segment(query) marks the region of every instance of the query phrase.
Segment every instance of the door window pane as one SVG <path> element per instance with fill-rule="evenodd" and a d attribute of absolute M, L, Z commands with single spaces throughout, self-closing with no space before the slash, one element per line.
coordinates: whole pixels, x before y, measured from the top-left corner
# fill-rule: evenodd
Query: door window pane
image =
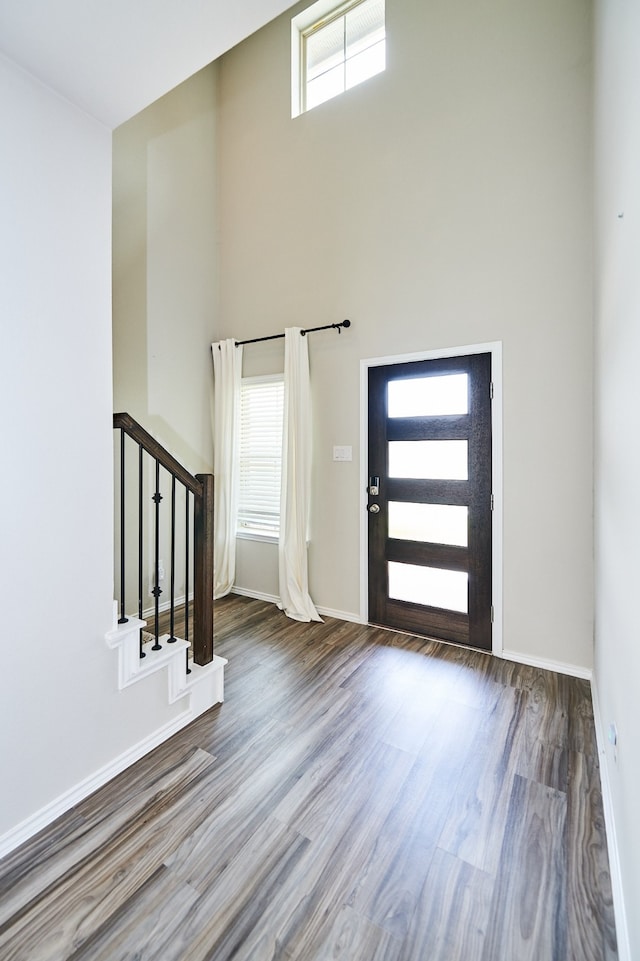
<path fill-rule="evenodd" d="M 388 384 L 388 417 L 408 417 L 468 414 L 468 375 L 463 373 L 449 375 L 391 380 Z"/>
<path fill-rule="evenodd" d="M 389 598 L 456 611 L 464 614 L 468 613 L 468 574 L 464 572 L 454 571 L 394 562 L 388 562 L 389 586 Z"/>
<path fill-rule="evenodd" d="M 468 443 L 465 439 L 453 441 L 389 441 L 389 476 L 396 478 L 429 479 L 468 479 Z"/>
<path fill-rule="evenodd" d="M 468 507 L 462 506 L 399 502 L 389 501 L 388 508 L 389 537 L 399 539 L 468 547 Z"/>

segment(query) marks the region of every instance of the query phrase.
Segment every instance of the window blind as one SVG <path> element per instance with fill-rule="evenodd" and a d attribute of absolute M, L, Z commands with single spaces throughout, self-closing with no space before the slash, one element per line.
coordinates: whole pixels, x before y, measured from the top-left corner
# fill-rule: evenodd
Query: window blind
<path fill-rule="evenodd" d="M 276 378 L 248 378 L 243 380 L 241 390 L 238 519 L 238 530 L 275 535 L 279 533 L 284 393 L 284 384 L 282 376 Z"/>

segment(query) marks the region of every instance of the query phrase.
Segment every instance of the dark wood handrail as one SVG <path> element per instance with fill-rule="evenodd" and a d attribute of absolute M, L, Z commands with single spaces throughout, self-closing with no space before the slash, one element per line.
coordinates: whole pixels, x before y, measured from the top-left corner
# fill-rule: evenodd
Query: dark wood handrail
<path fill-rule="evenodd" d="M 122 431 L 122 445 L 126 434 L 163 468 L 194 495 L 193 529 L 194 533 L 193 554 L 194 567 L 193 592 L 193 634 L 192 639 L 193 659 L 195 664 L 204 666 L 213 660 L 213 596 L 214 582 L 213 559 L 214 524 L 213 511 L 214 478 L 212 474 L 192 475 L 128 413 L 121 412 L 113 414 L 113 427 Z M 158 591 L 156 595 L 156 645 L 158 638 Z M 126 620 L 123 594 L 122 599 L 121 622 Z M 121 579 L 124 583 L 124 556 L 123 552 Z M 156 573 L 158 569 L 158 546 L 156 542 Z M 188 584 L 185 601 L 188 610 Z M 173 597 L 172 593 L 171 608 L 173 619 Z M 121 480 L 124 486 L 124 466 Z M 124 526 L 124 511 L 120 520 Z M 157 492 L 158 502 L 163 498 Z"/>
<path fill-rule="evenodd" d="M 120 412 L 113 415 L 113 429 L 123 429 L 128 436 L 141 445 L 144 450 L 160 463 L 163 468 L 173 475 L 196 496 L 201 497 L 203 493 L 203 488 L 201 482 L 185 468 L 128 413 Z"/>

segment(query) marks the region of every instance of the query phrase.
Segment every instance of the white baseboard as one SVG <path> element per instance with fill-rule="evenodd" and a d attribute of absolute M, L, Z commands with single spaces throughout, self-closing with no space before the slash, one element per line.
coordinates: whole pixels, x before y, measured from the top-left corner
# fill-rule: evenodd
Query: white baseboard
<path fill-rule="evenodd" d="M 346 612 L 324 607 L 317 606 L 317 610 L 320 615 L 359 624 L 366 623 L 362 621 L 361 615 L 351 612 Z"/>
<path fill-rule="evenodd" d="M 192 710 L 186 710 L 161 728 L 153 732 L 141 741 L 58 797 L 0 837 L 0 858 L 6 855 L 36 834 L 55 820 L 170 737 L 192 720 L 194 716 Z"/>
<path fill-rule="evenodd" d="M 596 675 L 593 676 L 591 686 L 595 727 L 598 750 L 601 790 L 603 802 L 608 854 L 612 889 L 618 946 L 618 961 L 632 961 L 619 854 L 619 850 L 609 774 L 609 755 L 606 749 L 606 728 L 601 714 Z"/>
<path fill-rule="evenodd" d="M 234 586 L 231 591 L 232 594 L 243 596 L 269 603 L 275 604 L 279 603 L 279 597 L 266 593 Z"/>
<path fill-rule="evenodd" d="M 231 593 L 270 603 L 277 605 L 281 601 L 278 596 L 234 586 Z M 357 623 L 363 623 L 359 614 L 341 611 L 324 607 L 316 606 L 316 609 L 321 616 L 326 616 L 345 621 Z"/>
<path fill-rule="evenodd" d="M 496 655 L 504 659 L 525 665 L 587 680 L 591 680 L 592 676 L 592 670 L 581 666 L 528 655 L 513 651 L 503 649 L 501 653 Z"/>

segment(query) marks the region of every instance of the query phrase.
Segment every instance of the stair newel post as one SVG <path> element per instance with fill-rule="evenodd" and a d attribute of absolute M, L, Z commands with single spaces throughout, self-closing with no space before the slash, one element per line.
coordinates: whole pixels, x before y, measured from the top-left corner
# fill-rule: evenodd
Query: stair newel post
<path fill-rule="evenodd" d="M 175 475 L 172 475 L 171 492 L 171 537 L 170 560 L 170 635 L 167 643 L 175 643 L 177 639 L 174 632 L 175 616 L 175 532 L 176 510 L 176 480 Z"/>
<path fill-rule="evenodd" d="M 152 498 L 155 504 L 155 546 L 154 569 L 154 587 L 152 592 L 154 597 L 155 605 L 155 642 L 151 649 L 159 651 L 162 647 L 159 642 L 159 597 L 162 592 L 159 585 L 159 550 L 160 528 L 160 504 L 162 500 L 162 496 L 160 492 L 160 461 L 156 459 L 155 463 L 156 467 L 155 474 L 155 492 Z"/>
<path fill-rule="evenodd" d="M 138 617 L 142 621 L 143 613 L 143 447 L 141 443 L 139 445 L 138 468 Z M 139 657 L 143 659 L 146 655 L 143 649 L 143 633 L 141 629 L 139 635 Z"/>
<path fill-rule="evenodd" d="M 199 665 L 205 665 L 213 661 L 213 597 L 214 575 L 213 565 L 214 511 L 214 477 L 210 474 L 200 474 L 195 476 L 202 486 L 201 496 L 195 496 L 194 524 L 194 662 Z"/>
<path fill-rule="evenodd" d="M 118 620 L 118 624 L 123 624 L 128 622 L 125 612 L 125 478 L 125 432 L 122 428 L 120 431 L 120 581 L 121 595 L 120 616 Z"/>
<path fill-rule="evenodd" d="M 189 562 L 190 558 L 190 524 L 189 501 L 189 491 L 187 488 L 185 499 L 185 639 L 189 643 L 189 580 L 190 566 Z M 191 674 L 188 658 L 188 648 L 185 653 L 186 665 L 186 673 Z"/>

